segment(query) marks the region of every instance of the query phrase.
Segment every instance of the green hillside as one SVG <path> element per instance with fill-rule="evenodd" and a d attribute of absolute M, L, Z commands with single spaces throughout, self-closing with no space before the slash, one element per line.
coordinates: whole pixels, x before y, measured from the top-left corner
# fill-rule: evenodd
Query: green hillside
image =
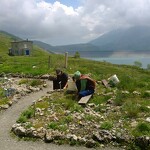
<path fill-rule="evenodd" d="M 8 56 L 8 50 L 10 46 L 10 43 L 13 39 L 13 37 L 7 34 L 0 32 L 0 74 L 16 73 L 26 75 L 35 75 L 50 74 L 54 74 L 55 68 L 59 67 L 60 68 L 69 74 L 73 74 L 77 70 L 84 74 L 90 74 L 91 77 L 97 81 L 96 92 L 90 102 L 95 104 L 94 112 L 104 116 L 105 120 L 102 118 L 96 118 L 87 114 L 85 120 L 99 124 L 100 128 L 102 129 L 109 130 L 109 132 L 113 132 L 115 130 L 116 134 L 125 137 L 125 136 L 132 137 L 146 136 L 150 137 L 150 124 L 145 120 L 149 117 L 150 99 L 150 71 L 135 66 L 121 65 L 115 65 L 110 63 L 104 62 L 91 61 L 85 59 L 69 57 L 68 60 L 68 67 L 64 69 L 65 59 L 64 61 L 65 56 L 63 55 L 51 54 L 36 46 L 34 46 L 32 56 Z M 79 112 L 81 108 L 78 104 L 74 99 L 73 95 L 67 95 L 63 93 L 54 93 L 51 99 L 46 99 L 46 102 L 42 101 L 43 104 L 37 104 L 36 107 L 48 105 L 52 102 L 58 107 L 59 106 L 58 113 L 59 114 L 61 110 L 70 110 L 70 112 Z M 107 79 L 114 74 L 116 74 L 120 81 L 120 83 L 110 88 L 106 88 L 100 81 L 103 79 Z M 63 129 L 58 127 L 62 122 L 61 118 L 56 124 L 47 122 L 49 128 L 53 128 L 55 124 L 56 129 L 60 130 Z M 74 120 L 72 119 L 71 113 L 63 118 L 63 119 L 70 123 Z M 43 119 L 39 119 L 38 125 L 32 124 L 35 128 L 44 123 L 40 122 Z M 130 143 L 125 143 L 133 149 L 132 141 L 127 141 Z M 58 101 L 53 102 L 52 99 L 58 100 Z M 92 129 L 90 127 L 90 131 L 87 131 L 90 133 Z M 79 122 L 81 121 L 77 121 L 78 125 L 80 125 Z M 135 126 L 131 126 L 134 122 Z M 100 125 L 98 121 L 102 122 Z M 64 112 L 61 114 L 65 114 Z"/>
<path fill-rule="evenodd" d="M 38 47 L 34 45 L 33 47 L 33 51 L 31 56 L 9 56 L 8 53 L 9 49 L 11 46 L 11 42 L 15 40 L 20 40 L 20 38 L 18 38 L 10 34 L 8 34 L 4 32 L 0 32 L 0 72 L 3 73 L 16 73 L 31 74 L 35 75 L 47 73 L 47 72 L 49 69 L 49 61 L 50 53 L 49 53 Z M 51 55 L 53 58 L 54 63 L 55 61 L 55 59 L 56 57 L 53 57 L 53 55 Z M 33 66 L 36 66 L 36 69 L 33 69 Z M 59 56 L 57 57 L 62 57 L 63 56 Z M 62 58 L 58 59 L 61 60 L 61 59 Z"/>
<path fill-rule="evenodd" d="M 111 75 L 114 74 L 118 74 L 122 79 L 122 76 L 132 76 L 136 79 L 138 79 L 142 80 L 141 76 L 142 77 L 149 75 L 150 72 L 147 70 L 141 69 L 137 67 L 133 66 L 121 65 L 116 65 L 104 62 L 100 62 L 83 59 L 78 59 L 71 57 L 69 57 L 68 62 L 68 66 L 66 70 L 64 67 L 65 62 L 64 58 L 65 59 L 64 55 L 58 55 L 49 53 L 46 51 L 36 46 L 33 46 L 33 49 L 32 56 L 9 56 L 8 54 L 8 50 L 10 47 L 10 43 L 14 38 L 15 37 L 9 35 L 2 32 L 0 32 L 0 72 L 11 73 L 20 73 L 37 75 L 40 74 L 50 73 L 54 71 L 54 69 L 58 67 L 63 69 L 67 72 L 71 74 L 77 70 L 79 70 L 83 73 L 92 73 L 97 80 L 99 80 L 103 78 L 107 78 Z M 34 68 L 33 70 L 33 66 L 37 66 Z M 147 83 L 149 80 L 148 78 Z"/>

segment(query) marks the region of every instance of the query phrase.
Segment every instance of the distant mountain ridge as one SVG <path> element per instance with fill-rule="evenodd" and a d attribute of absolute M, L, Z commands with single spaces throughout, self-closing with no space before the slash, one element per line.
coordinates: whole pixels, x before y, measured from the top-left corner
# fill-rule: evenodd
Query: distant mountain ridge
<path fill-rule="evenodd" d="M 135 26 L 137 27 L 132 27 L 128 29 L 122 29 L 114 30 L 103 35 L 96 39 L 89 42 L 91 44 L 95 45 L 99 47 L 99 50 L 106 50 L 119 51 L 117 50 L 123 51 L 121 50 L 130 51 L 137 51 L 142 50 L 147 51 L 145 50 L 150 50 L 150 27 Z"/>
<path fill-rule="evenodd" d="M 11 39 L 15 41 L 16 40 L 23 40 L 21 38 L 14 35 L 5 31 L 0 30 L 0 34 L 7 35 L 5 36 L 11 37 Z"/>
<path fill-rule="evenodd" d="M 71 54 L 73 54 L 78 51 L 80 53 L 84 52 L 85 53 L 89 53 L 89 57 L 94 52 L 98 53 L 99 52 L 110 52 L 109 55 L 113 54 L 113 52 L 122 51 L 129 52 L 146 51 L 150 52 L 150 27 L 144 26 L 136 26 L 126 29 L 120 29 L 114 30 L 104 34 L 101 36 L 87 43 L 74 44 L 70 45 L 53 46 L 49 44 L 39 41 L 33 41 L 34 44 L 49 52 L 60 53 L 68 52 Z M 0 31 L 0 33 L 4 34 L 11 37 L 12 40 L 22 40 L 22 39 L 16 36 L 11 34 L 4 31 Z"/>
<path fill-rule="evenodd" d="M 87 43 L 81 44 L 64 45 L 58 46 L 54 46 L 47 44 L 42 43 L 38 45 L 44 49 L 56 52 L 66 52 L 64 51 L 72 52 L 79 51 L 77 52 L 85 51 L 83 52 L 100 51 L 142 51 L 150 51 L 150 27 L 142 26 L 137 26 L 126 29 L 120 29 L 111 31 L 91 41 Z"/>

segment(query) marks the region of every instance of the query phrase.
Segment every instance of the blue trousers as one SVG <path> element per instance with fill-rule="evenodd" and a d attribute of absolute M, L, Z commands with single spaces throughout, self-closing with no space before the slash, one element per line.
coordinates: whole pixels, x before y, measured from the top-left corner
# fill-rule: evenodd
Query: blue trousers
<path fill-rule="evenodd" d="M 79 98 L 89 95 L 93 94 L 94 92 L 94 90 L 85 90 L 80 92 L 79 93 Z"/>

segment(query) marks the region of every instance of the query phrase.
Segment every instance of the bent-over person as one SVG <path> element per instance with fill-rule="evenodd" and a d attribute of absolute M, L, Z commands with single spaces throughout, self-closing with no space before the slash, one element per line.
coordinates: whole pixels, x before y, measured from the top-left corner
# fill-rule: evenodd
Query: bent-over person
<path fill-rule="evenodd" d="M 96 82 L 88 76 L 87 75 L 83 75 L 78 71 L 76 71 L 73 76 L 73 80 L 75 81 L 78 92 L 78 98 L 80 99 L 82 97 L 93 94 L 95 91 Z"/>
<path fill-rule="evenodd" d="M 53 90 L 58 89 L 65 89 L 67 86 L 68 79 L 68 75 L 61 70 L 60 69 L 56 69 L 56 79 L 53 80 Z"/>

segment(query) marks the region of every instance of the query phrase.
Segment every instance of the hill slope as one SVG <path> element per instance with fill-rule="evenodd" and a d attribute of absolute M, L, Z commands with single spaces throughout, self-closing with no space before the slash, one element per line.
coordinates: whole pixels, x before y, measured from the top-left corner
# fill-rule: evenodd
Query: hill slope
<path fill-rule="evenodd" d="M 149 51 L 150 51 L 150 29 L 149 27 L 145 27 L 138 26 L 127 29 L 122 29 L 114 30 L 105 34 L 94 40 L 89 42 L 91 44 L 95 45 L 99 47 L 99 50 L 113 50 L 111 51 L 118 50 L 136 51 L 144 50 Z"/>
<path fill-rule="evenodd" d="M 136 26 L 131 28 L 125 29 L 120 29 L 111 31 L 91 41 L 87 43 L 81 44 L 64 45 L 58 46 L 53 46 L 42 42 L 38 42 L 38 46 L 49 51 L 59 52 L 63 52 L 67 51 L 72 53 L 76 51 L 82 52 L 81 51 L 87 52 L 92 51 L 150 51 L 150 27 Z"/>

